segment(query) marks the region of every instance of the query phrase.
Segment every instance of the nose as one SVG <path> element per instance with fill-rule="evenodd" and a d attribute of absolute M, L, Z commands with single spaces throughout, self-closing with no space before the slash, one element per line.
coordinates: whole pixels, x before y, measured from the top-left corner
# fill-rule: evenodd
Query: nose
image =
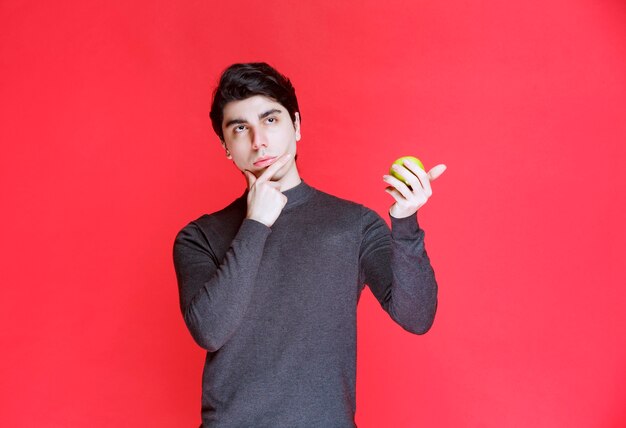
<path fill-rule="evenodd" d="M 261 130 L 255 128 L 252 132 L 252 146 L 254 150 L 258 150 L 262 147 L 267 147 L 267 141 L 266 137 Z"/>

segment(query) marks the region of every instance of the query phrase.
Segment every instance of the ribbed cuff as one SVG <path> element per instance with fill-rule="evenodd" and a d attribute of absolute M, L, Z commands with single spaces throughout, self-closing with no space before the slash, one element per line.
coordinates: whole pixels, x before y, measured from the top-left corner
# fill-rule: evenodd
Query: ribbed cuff
<path fill-rule="evenodd" d="M 392 236 L 395 238 L 408 237 L 416 236 L 420 229 L 417 218 L 417 212 L 412 215 L 407 217 L 401 218 L 397 218 L 390 215 Z"/>

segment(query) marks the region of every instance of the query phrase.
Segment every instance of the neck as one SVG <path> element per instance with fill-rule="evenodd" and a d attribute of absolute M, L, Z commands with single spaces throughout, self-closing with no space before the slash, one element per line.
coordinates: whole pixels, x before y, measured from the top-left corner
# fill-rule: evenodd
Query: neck
<path fill-rule="evenodd" d="M 284 176 L 277 180 L 270 180 L 270 181 L 279 183 L 281 192 L 288 190 L 297 186 L 302 181 L 299 175 L 296 170 L 295 174 L 289 174 Z M 245 175 L 244 178 L 245 180 Z"/>
<path fill-rule="evenodd" d="M 281 186 L 280 190 L 283 192 L 295 187 L 302 182 L 300 176 L 296 166 L 294 164 L 294 167 L 288 171 L 285 175 L 278 180 Z"/>

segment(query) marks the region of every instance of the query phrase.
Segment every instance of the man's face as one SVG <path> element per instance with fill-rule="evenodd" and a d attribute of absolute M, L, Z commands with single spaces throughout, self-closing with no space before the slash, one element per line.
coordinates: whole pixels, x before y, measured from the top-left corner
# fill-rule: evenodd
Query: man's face
<path fill-rule="evenodd" d="M 227 157 L 233 161 L 240 171 L 249 170 L 257 177 L 282 154 L 290 153 L 292 157 L 274 176 L 273 181 L 279 181 L 289 185 L 296 185 L 299 181 L 299 177 L 295 163 L 296 143 L 300 138 L 300 127 L 299 116 L 296 112 L 296 122 L 292 122 L 289 113 L 285 107 L 272 99 L 261 95 L 257 95 L 243 100 L 229 102 L 223 109 L 223 116 L 222 129 L 224 137 L 222 144 L 228 151 Z"/>

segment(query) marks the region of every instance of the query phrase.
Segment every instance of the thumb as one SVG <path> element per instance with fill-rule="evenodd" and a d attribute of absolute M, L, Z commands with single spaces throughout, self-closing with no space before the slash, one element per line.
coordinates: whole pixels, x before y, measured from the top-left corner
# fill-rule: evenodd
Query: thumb
<path fill-rule="evenodd" d="M 443 173 L 447 168 L 447 166 L 443 164 L 439 164 L 434 167 L 428 172 L 429 180 L 432 181 L 436 180 L 437 178 L 443 174 Z"/>
<path fill-rule="evenodd" d="M 248 170 L 244 170 L 243 172 L 245 176 L 248 186 L 248 188 L 249 190 L 256 181 L 256 177 Z"/>

